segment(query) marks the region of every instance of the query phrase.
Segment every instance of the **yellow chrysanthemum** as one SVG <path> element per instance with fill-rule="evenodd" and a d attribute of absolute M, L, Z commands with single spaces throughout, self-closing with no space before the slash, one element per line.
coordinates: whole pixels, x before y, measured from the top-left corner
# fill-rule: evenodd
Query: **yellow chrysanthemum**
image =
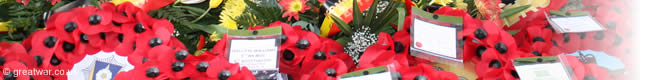
<path fill-rule="evenodd" d="M 237 19 L 243 13 L 246 8 L 246 4 L 242 1 L 244 0 L 229 0 L 225 2 L 223 8 L 224 9 L 220 14 L 220 19 L 219 21 L 223 24 L 219 24 L 221 25 L 228 29 L 237 29 L 239 25 L 236 23 L 235 19 Z"/>
<path fill-rule="evenodd" d="M 429 5 L 436 4 L 444 6 L 448 6 L 446 5 L 453 2 L 453 0 L 434 0 L 430 2 Z"/>
<path fill-rule="evenodd" d="M 458 8 L 466 10 L 466 7 L 469 5 L 463 1 L 465 0 L 457 0 L 453 3 L 455 3 L 455 8 Z"/>
<path fill-rule="evenodd" d="M 210 3 L 210 8 L 216 8 L 224 1 L 222 0 L 210 0 L 209 5 Z"/>
<path fill-rule="evenodd" d="M 125 2 L 129 2 L 133 4 L 135 6 L 142 8 L 142 7 L 144 4 L 146 0 L 112 0 L 111 2 L 115 4 L 116 5 L 117 5 L 121 4 Z"/>

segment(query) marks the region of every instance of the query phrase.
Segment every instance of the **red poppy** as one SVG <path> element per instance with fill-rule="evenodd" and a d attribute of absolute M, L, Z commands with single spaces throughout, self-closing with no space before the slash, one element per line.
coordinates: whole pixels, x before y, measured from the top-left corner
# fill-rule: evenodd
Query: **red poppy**
<path fill-rule="evenodd" d="M 308 74 L 304 74 L 301 80 L 337 80 L 338 76 L 343 74 L 347 73 L 348 69 L 347 65 L 342 60 L 334 58 L 332 58 L 324 61 L 313 69 L 314 70 L 309 72 L 312 72 Z"/>
<path fill-rule="evenodd" d="M 168 34 L 164 33 L 168 30 L 161 29 L 160 30 L 156 30 L 154 34 L 154 32 L 145 32 L 138 36 L 139 37 L 136 41 L 136 47 L 135 52 L 142 51 L 149 51 L 149 49 L 159 46 L 163 46 L 167 45 L 168 42 L 169 44 L 169 40 L 171 36 L 171 34 Z M 163 33 L 158 33 L 161 32 Z"/>
<path fill-rule="evenodd" d="M 73 12 L 77 14 L 78 15 L 75 15 L 79 23 L 77 24 L 81 27 L 78 27 L 81 31 L 82 32 L 86 34 L 91 35 L 97 34 L 101 32 L 106 32 L 106 31 L 111 29 L 112 28 L 106 25 L 112 25 L 112 12 L 110 12 L 114 10 L 101 10 L 91 6 L 87 7 L 81 8 L 75 8 L 69 12 Z"/>
<path fill-rule="evenodd" d="M 129 78 L 133 79 L 134 80 L 159 80 L 168 79 L 171 77 L 172 77 L 171 71 L 168 65 L 161 65 L 160 62 L 153 60 L 151 61 L 147 61 L 143 63 L 145 64 L 140 65 L 136 65 L 136 66 L 133 70 L 129 71 L 131 74 Z M 120 74 L 122 73 L 118 73 L 118 75 Z"/>
<path fill-rule="evenodd" d="M 359 67 L 355 70 L 360 70 L 374 67 L 387 65 L 392 64 L 397 65 L 397 67 L 403 66 L 407 66 L 409 65 L 408 58 L 411 54 L 401 53 L 396 53 L 396 51 L 394 50 L 400 50 L 395 48 L 395 43 L 389 34 L 381 32 L 378 36 L 377 42 L 374 44 L 369 46 L 366 50 L 361 56 L 358 63 Z M 407 51 L 399 51 L 402 52 L 409 52 Z"/>
<path fill-rule="evenodd" d="M 533 43 L 540 42 L 544 43 L 548 45 L 552 45 L 553 43 L 551 39 L 553 36 L 553 32 L 551 29 L 545 28 L 541 26 L 532 26 L 525 29 L 526 30 L 517 33 L 516 36 L 514 36 L 516 40 L 519 45 L 517 45 L 521 48 L 529 49 L 532 45 Z"/>
<path fill-rule="evenodd" d="M 132 21 L 134 19 L 129 19 L 126 15 L 122 15 L 122 12 L 118 11 L 117 6 L 114 5 L 116 4 L 110 3 L 103 3 L 99 6 L 104 10 L 105 10 L 112 15 L 112 19 L 111 23 L 113 24 L 105 25 L 110 27 L 110 30 L 107 30 L 109 33 L 110 31 L 115 32 L 121 32 L 121 26 L 124 22 L 125 24 L 127 20 L 131 20 Z"/>
<path fill-rule="evenodd" d="M 195 60 L 196 60 L 192 54 L 187 53 L 187 51 L 178 49 L 175 50 L 170 47 L 162 46 L 154 48 L 150 50 L 149 55 L 158 55 L 160 56 L 156 58 L 152 58 L 151 60 L 155 60 L 159 62 L 158 64 L 162 66 L 170 66 L 168 67 L 161 67 L 158 69 L 165 69 L 171 71 L 169 74 L 170 75 L 169 79 L 183 79 L 188 78 L 196 73 L 196 66 L 194 65 L 190 65 L 190 64 L 195 62 Z M 180 55 L 178 54 L 183 52 L 181 51 L 186 51 L 184 52 L 188 54 Z"/>
<path fill-rule="evenodd" d="M 480 77 L 476 80 L 500 80 L 498 79 L 505 80 L 519 80 L 519 76 L 517 72 L 515 70 L 513 66 L 508 66 L 502 71 L 500 71 L 490 72 L 490 74 L 486 74 L 479 76 Z"/>
<path fill-rule="evenodd" d="M 33 33 L 32 34 L 31 44 L 31 48 L 29 51 L 30 54 L 47 53 L 54 53 L 54 52 L 56 48 L 55 46 L 58 46 L 61 40 L 57 40 L 57 37 L 55 32 L 50 30 L 41 30 Z"/>
<path fill-rule="evenodd" d="M 80 48 L 76 46 L 77 44 L 73 41 L 61 40 L 63 41 L 59 41 L 59 44 L 62 44 L 54 47 L 57 47 L 54 54 L 63 58 L 59 58 L 63 61 L 70 63 L 76 63 L 82 60 L 85 56 L 86 55 L 80 52 L 82 50 L 77 50 Z"/>
<path fill-rule="evenodd" d="M 423 78 L 418 76 L 422 76 L 428 80 L 458 80 L 458 77 L 454 73 L 443 71 L 434 70 L 432 66 L 425 64 L 418 64 L 418 65 L 410 67 L 404 68 L 396 68 L 399 70 L 397 70 L 402 76 L 402 80 L 419 80 L 415 78 Z"/>
<path fill-rule="evenodd" d="M 476 63 L 476 71 L 477 75 L 481 76 L 485 75 L 502 74 L 503 71 L 505 71 L 506 67 L 511 66 L 512 66 L 510 61 L 508 61 L 508 59 L 503 56 L 500 56 L 497 50 L 491 49 L 489 49 L 484 52 L 480 62 Z"/>
<path fill-rule="evenodd" d="M 115 48 L 120 44 L 121 44 L 119 36 L 120 36 L 120 33 L 114 32 L 106 32 L 108 33 L 104 33 L 105 37 L 104 40 L 105 38 L 105 44 L 103 48 L 101 49 L 106 52 L 111 52 L 115 51 Z M 100 35 L 101 37 L 101 34 Z"/>
<path fill-rule="evenodd" d="M 75 61 L 66 61 L 72 59 L 64 59 L 66 58 L 59 54 L 49 53 L 34 53 L 29 55 L 34 56 L 34 58 L 39 57 L 42 59 L 34 62 L 37 64 L 35 68 L 39 69 L 48 70 L 64 70 L 66 71 L 71 70 L 74 64 L 69 62 L 77 62 Z M 67 75 L 45 75 L 48 77 L 56 79 L 67 79 Z"/>
<path fill-rule="evenodd" d="M 205 71 L 206 72 L 198 72 L 198 74 L 190 78 L 193 79 L 220 79 L 224 78 L 228 80 L 249 80 L 253 79 L 254 80 L 255 78 L 252 74 L 246 67 L 242 67 L 235 63 L 236 64 L 232 64 L 227 61 L 227 59 L 223 58 L 215 58 L 211 60 L 209 60 L 209 62 L 207 62 L 209 65 Z M 196 63 L 195 66 L 199 66 L 202 64 L 206 64 L 204 63 Z M 227 73 L 231 74 L 228 76 L 221 76 L 224 74 L 229 74 Z M 225 63 L 227 64 L 222 64 Z"/>
<path fill-rule="evenodd" d="M 582 46 L 582 38 L 580 34 L 584 34 L 582 33 L 563 33 L 561 34 L 554 34 L 554 36 L 553 40 L 555 40 L 555 43 L 558 44 L 559 48 L 562 49 L 562 52 L 572 53 L 573 52 L 577 52 L 575 51 L 583 49 Z M 585 36 L 586 38 L 586 35 Z"/>
<path fill-rule="evenodd" d="M 494 48 L 490 47 L 487 44 L 483 43 L 477 41 L 479 40 L 473 39 L 466 39 L 463 46 L 464 51 L 463 58 L 465 62 L 470 61 L 474 63 L 477 63 L 481 61 L 482 57 L 485 52 L 485 51 L 490 50 L 494 50 Z"/>
<path fill-rule="evenodd" d="M 135 51 L 136 43 L 135 45 L 136 36 L 129 36 L 122 34 L 122 39 L 121 44 L 118 44 L 115 49 L 116 54 L 120 55 L 121 56 L 128 56 Z M 119 35 L 118 33 L 118 37 L 119 39 Z"/>
<path fill-rule="evenodd" d="M 125 2 L 121 4 L 116 6 L 117 11 L 113 13 L 115 19 L 112 20 L 118 23 L 124 23 L 131 22 L 135 22 L 136 13 L 143 11 L 139 8 L 133 5 L 133 4 L 129 2 Z"/>
<path fill-rule="evenodd" d="M 327 56 L 332 56 L 337 58 L 343 61 L 348 68 L 356 67 L 352 59 L 348 54 L 344 52 L 343 47 L 341 44 L 336 41 L 329 39 L 330 38 L 321 37 L 321 42 L 322 40 L 323 47 L 321 47 L 320 51 L 326 52 Z"/>
<path fill-rule="evenodd" d="M 560 53 L 555 53 L 551 52 L 552 45 L 549 45 L 543 42 L 536 42 L 532 44 L 530 48 L 520 48 L 522 51 L 527 52 L 520 55 L 523 57 L 530 57 L 547 56 L 553 56 L 554 54 L 558 54 Z"/>
<path fill-rule="evenodd" d="M 498 41 L 492 42 L 487 41 L 488 46 L 489 46 L 493 48 L 502 56 L 507 59 L 518 58 L 522 52 L 518 49 L 517 45 L 514 39 L 508 32 L 504 31 L 500 31 L 499 37 Z"/>
<path fill-rule="evenodd" d="M 309 31 L 298 31 L 299 34 L 305 34 L 299 38 L 301 39 L 294 45 L 296 45 L 295 48 L 298 48 L 298 52 L 302 52 L 305 56 L 305 57 L 302 64 L 302 68 L 311 70 L 312 69 L 318 64 L 324 60 L 329 59 L 333 56 L 327 56 L 327 53 L 320 51 L 319 51 L 322 44 L 320 40 L 319 36 Z M 303 41 L 307 41 L 308 44 L 301 44 L 305 42 Z M 319 54 L 319 56 L 315 55 L 318 54 Z"/>
<path fill-rule="evenodd" d="M 487 21 L 483 21 L 472 19 L 466 19 L 469 21 L 465 22 L 464 20 L 464 27 L 462 33 L 464 39 L 476 39 L 482 44 L 492 44 L 497 41 L 498 41 L 499 38 L 502 30 L 495 24 Z"/>
<path fill-rule="evenodd" d="M 292 76 L 294 79 L 298 79 L 300 74 L 299 73 L 299 72 L 301 68 L 301 64 L 303 61 L 303 60 L 305 57 L 303 53 L 299 53 L 295 51 L 300 51 L 293 48 L 286 48 L 288 49 L 280 50 L 280 63 L 278 64 L 279 66 L 279 70 L 281 73 L 285 73 Z"/>
<path fill-rule="evenodd" d="M 59 34 L 55 34 L 57 35 L 59 39 L 72 40 L 72 37 L 74 36 L 70 35 L 74 32 L 79 31 L 79 27 L 81 27 L 80 22 L 80 21 L 76 19 L 78 13 L 75 12 L 74 13 L 72 9 L 71 11 L 67 12 L 54 13 L 57 14 L 50 17 L 55 17 L 61 20 L 52 20 L 48 21 L 46 25 L 48 25 L 46 29 L 51 30 Z M 76 9 L 75 11 L 77 11 Z"/>
<path fill-rule="evenodd" d="M 4 59 L 5 62 L 12 61 L 19 61 L 21 62 L 25 65 L 29 67 L 35 66 L 38 65 L 34 62 L 36 62 L 34 58 L 28 55 L 28 54 L 21 44 L 15 43 L 4 42 L 0 42 L 0 58 Z M 4 65 L 0 65 L 1 66 L 6 66 L 6 64 Z"/>
<path fill-rule="evenodd" d="M 71 34 L 69 35 L 72 36 L 73 42 L 75 42 L 75 47 L 78 47 L 77 52 L 77 54 L 86 54 L 91 55 L 95 54 L 101 50 L 101 47 L 99 47 L 99 48 L 92 45 L 91 44 L 90 42 L 96 42 L 94 43 L 92 44 L 100 44 L 95 41 L 90 41 L 90 38 L 88 37 L 100 37 L 98 36 L 89 36 L 80 32 L 81 31 L 76 30 Z"/>

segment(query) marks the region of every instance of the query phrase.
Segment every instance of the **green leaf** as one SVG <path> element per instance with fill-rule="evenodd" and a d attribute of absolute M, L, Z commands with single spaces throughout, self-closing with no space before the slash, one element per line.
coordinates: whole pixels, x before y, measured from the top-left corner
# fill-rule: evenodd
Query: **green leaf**
<path fill-rule="evenodd" d="M 505 18 L 509 16 L 511 16 L 515 14 L 523 11 L 529 8 L 531 5 L 523 5 L 525 6 L 521 6 L 514 8 L 503 10 L 505 11 L 500 14 L 500 18 Z"/>
<path fill-rule="evenodd" d="M 25 11 L 21 11 L 19 12 L 8 14 L 11 16 L 16 16 L 27 15 L 31 15 L 31 12 Z"/>
<path fill-rule="evenodd" d="M 341 37 L 335 40 L 337 41 L 337 42 L 344 46 L 347 46 L 347 43 L 351 41 L 353 39 L 348 36 L 344 36 L 346 37 Z"/>
<path fill-rule="evenodd" d="M 341 31 L 345 34 L 351 35 L 352 33 L 352 29 L 351 31 L 350 25 L 347 24 L 342 20 L 338 17 L 332 16 L 332 18 Z"/>
<path fill-rule="evenodd" d="M 177 6 L 177 7 L 188 10 L 189 11 L 197 13 L 202 13 L 206 11 L 203 9 L 198 8 L 189 6 Z"/>
<path fill-rule="evenodd" d="M 406 14 L 406 12 L 404 8 L 397 8 L 398 14 L 399 19 L 398 17 L 399 20 L 398 21 L 397 27 L 398 25 L 397 31 L 400 31 L 403 27 L 404 22 Z"/>
<path fill-rule="evenodd" d="M 370 7 L 371 8 L 367 8 L 370 10 L 366 13 L 368 14 L 363 18 L 365 18 L 363 22 L 365 23 L 363 24 L 370 24 L 372 23 L 372 19 L 374 19 L 376 15 L 377 9 L 377 4 L 379 3 L 378 1 L 380 0 L 373 0 L 373 2 Z M 375 26 L 370 26 L 373 27 L 377 27 Z"/>
<path fill-rule="evenodd" d="M 90 0 L 90 4 L 96 7 L 97 8 L 101 9 L 101 7 L 99 5 L 101 4 L 97 1 L 99 0 Z"/>
<path fill-rule="evenodd" d="M 509 34 L 514 35 L 518 33 L 519 32 L 521 31 L 519 30 L 511 30 L 506 32 L 511 33 Z"/>
<path fill-rule="evenodd" d="M 357 0 L 353 1 L 353 18 L 352 22 L 353 24 L 351 25 L 355 26 L 359 26 L 361 23 L 360 19 L 361 20 L 363 16 L 362 17 L 362 12 L 361 12 L 357 1 L 355 1 Z"/>
<path fill-rule="evenodd" d="M 229 30 L 220 25 L 216 25 L 216 24 L 204 26 L 200 26 L 197 24 L 195 25 L 193 26 L 195 27 L 191 27 L 197 29 L 198 29 L 207 33 L 217 32 L 215 33 L 219 34 L 223 34 L 227 32 Z"/>

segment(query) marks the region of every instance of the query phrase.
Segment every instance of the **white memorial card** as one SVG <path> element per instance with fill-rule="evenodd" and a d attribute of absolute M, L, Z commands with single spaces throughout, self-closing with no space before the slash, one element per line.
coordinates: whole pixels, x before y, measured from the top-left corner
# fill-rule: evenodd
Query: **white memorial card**
<path fill-rule="evenodd" d="M 456 28 L 434 24 L 426 21 L 421 20 L 416 18 L 413 22 L 413 37 L 414 45 L 413 43 L 414 48 L 425 51 L 430 52 L 444 56 L 453 58 L 457 58 L 457 47 L 456 39 L 457 33 Z"/>
<path fill-rule="evenodd" d="M 276 40 L 275 38 L 271 38 L 269 39 L 233 39 L 230 41 L 229 56 L 228 58 L 230 63 L 238 63 L 242 66 L 245 66 L 251 70 L 278 70 L 277 62 L 278 52 L 278 47 L 276 44 Z"/>
<path fill-rule="evenodd" d="M 557 62 L 555 63 L 546 63 L 530 65 L 515 66 L 515 68 L 521 80 L 569 80 L 571 79 L 566 71 L 564 67 L 561 63 Z"/>
<path fill-rule="evenodd" d="M 570 17 L 555 17 L 547 19 L 549 20 L 549 21 L 556 31 L 558 31 L 561 33 L 580 32 L 581 32 L 601 31 L 606 29 L 600 25 L 593 17 L 589 16 L 572 16 Z"/>
<path fill-rule="evenodd" d="M 392 78 L 391 73 L 389 72 L 382 72 L 381 73 L 367 74 L 369 75 L 358 76 L 345 78 L 339 79 L 342 80 L 391 80 Z"/>

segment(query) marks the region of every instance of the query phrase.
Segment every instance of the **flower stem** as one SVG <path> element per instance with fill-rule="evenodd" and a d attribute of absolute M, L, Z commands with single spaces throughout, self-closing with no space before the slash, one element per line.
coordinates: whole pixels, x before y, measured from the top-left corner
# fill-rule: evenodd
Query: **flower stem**
<path fill-rule="evenodd" d="M 191 23 L 195 23 L 196 22 L 205 16 L 212 8 L 208 7 L 208 9 L 200 16 L 192 21 L 191 22 Z"/>

